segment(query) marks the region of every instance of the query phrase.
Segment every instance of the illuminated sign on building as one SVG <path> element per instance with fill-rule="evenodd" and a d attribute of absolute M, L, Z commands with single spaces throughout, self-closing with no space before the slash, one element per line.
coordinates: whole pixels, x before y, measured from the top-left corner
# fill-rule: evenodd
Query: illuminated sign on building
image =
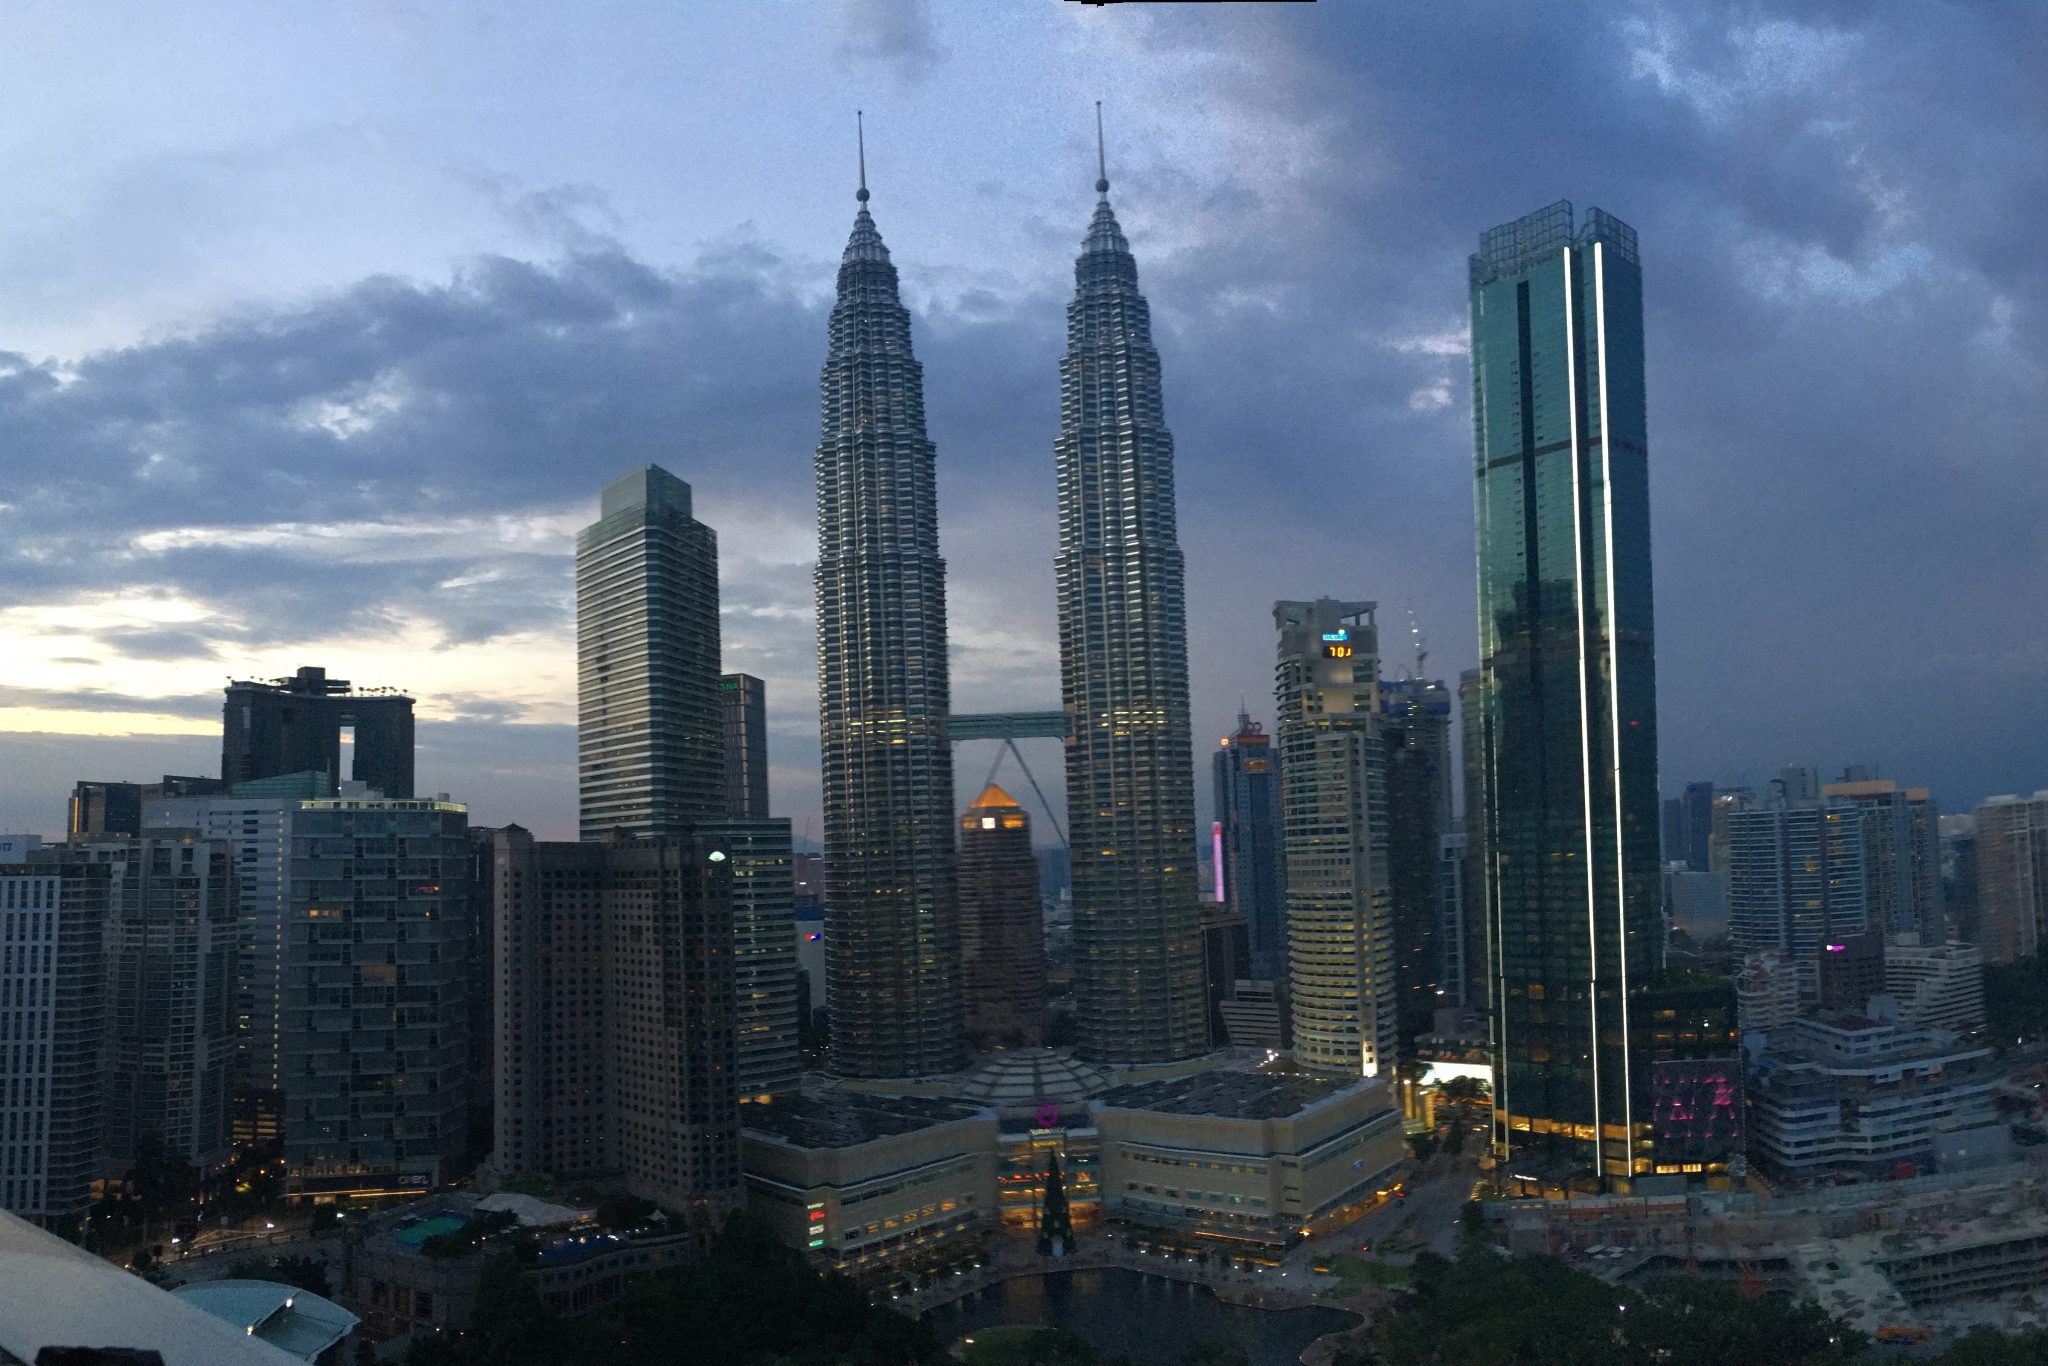
<path fill-rule="evenodd" d="M 1325 645 L 1323 653 L 1326 658 L 1339 659 L 1352 658 L 1354 653 L 1354 648 L 1349 645 Z"/>
<path fill-rule="evenodd" d="M 1321 633 L 1321 639 L 1325 642 L 1342 642 L 1348 640 L 1348 630 L 1341 629 L 1336 631 Z"/>

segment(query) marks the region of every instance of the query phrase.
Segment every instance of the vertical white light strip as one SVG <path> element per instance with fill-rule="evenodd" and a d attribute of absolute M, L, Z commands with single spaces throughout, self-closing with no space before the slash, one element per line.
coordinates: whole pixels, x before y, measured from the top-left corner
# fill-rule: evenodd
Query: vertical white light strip
<path fill-rule="evenodd" d="M 1562 251 L 1569 433 L 1574 541 L 1573 575 L 1575 614 L 1574 631 L 1578 646 L 1579 698 L 1583 809 L 1587 895 L 1588 1000 L 1593 1078 L 1594 1150 L 1596 1176 L 1604 1180 L 1604 1141 L 1600 1084 L 1600 1049 L 1597 934 L 1592 813 L 1587 651 L 1585 635 L 1584 530 L 1581 513 L 1580 464 L 1580 435 L 1577 419 L 1577 368 L 1572 247 L 1568 244 Z"/>
<path fill-rule="evenodd" d="M 1613 793 L 1617 914 L 1617 942 L 1620 952 L 1625 1114 L 1629 1175 L 1633 1178 L 1633 1076 L 1628 995 L 1627 891 L 1624 854 L 1621 747 L 1622 743 L 1619 676 L 1617 585 L 1615 566 L 1613 491 L 1608 400 L 1608 374 L 1603 242 L 1594 242 L 1597 378 L 1603 477 L 1606 584 L 1605 618 L 1609 673 L 1611 777 Z"/>

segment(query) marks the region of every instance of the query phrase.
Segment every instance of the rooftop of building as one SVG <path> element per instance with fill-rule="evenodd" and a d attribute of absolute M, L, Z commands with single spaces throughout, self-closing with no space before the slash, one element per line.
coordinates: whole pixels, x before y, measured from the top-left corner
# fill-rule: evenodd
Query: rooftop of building
<path fill-rule="evenodd" d="M 767 1105 L 745 1106 L 744 1127 L 750 1132 L 803 1148 L 844 1148 L 986 1114 L 984 1107 L 934 1097 L 882 1095 L 850 1090 L 827 1090 L 789 1097 Z"/>
<path fill-rule="evenodd" d="M 1274 1074 L 1251 1071 L 1215 1070 L 1192 1075 L 1120 1086 L 1097 1097 L 1100 1107 L 1183 1115 L 1252 1120 L 1276 1119 L 1294 1115 L 1344 1092 L 1357 1083 L 1344 1084 L 1298 1074 Z"/>
<path fill-rule="evenodd" d="M 199 1308 L 250 1336 L 309 1362 L 347 1336 L 359 1322 L 358 1317 L 332 1301 L 302 1288 L 263 1280 L 228 1279 L 183 1285 L 172 1292 L 178 1299 Z"/>
<path fill-rule="evenodd" d="M 1023 1048 L 998 1052 L 976 1067 L 957 1089 L 961 1098 L 997 1108 L 1032 1106 L 1046 1102 L 1078 1104 L 1108 1091 L 1112 1079 L 1098 1068 L 1051 1048 Z"/>
<path fill-rule="evenodd" d="M 996 808 L 1019 807 L 1019 803 L 1001 787 L 992 782 L 985 787 L 981 794 L 970 804 L 970 808 Z"/>
<path fill-rule="evenodd" d="M 0 1215 L 0 1351 L 31 1363 L 46 1346 L 144 1347 L 159 1354 L 166 1366 L 301 1366 L 299 1357 L 7 1212 Z"/>

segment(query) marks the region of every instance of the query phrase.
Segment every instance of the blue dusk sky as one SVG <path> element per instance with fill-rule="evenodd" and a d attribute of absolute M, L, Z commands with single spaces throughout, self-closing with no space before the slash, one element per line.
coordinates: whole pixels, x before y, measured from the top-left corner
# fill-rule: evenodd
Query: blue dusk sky
<path fill-rule="evenodd" d="M 1425 641 L 1428 674 L 1452 678 L 1476 659 L 1465 260 L 1483 229 L 1563 197 L 1633 223 L 1645 263 L 1662 782 L 1762 780 L 1783 763 L 1869 764 L 1961 811 L 1991 793 L 2048 787 L 2048 484 L 2039 445 L 2048 415 L 2048 8 L 2034 0 L 1496 0 L 1086 6 L 1049 0 L 775 0 L 609 3 L 109 4 L 0 7 L 0 782 L 0 830 L 58 831 L 72 781 L 217 772 L 221 683 L 310 665 L 419 696 L 420 786 L 469 800 L 477 819 L 566 836 L 574 827 L 573 536 L 614 474 L 656 461 L 688 481 L 721 542 L 726 666 L 768 679 L 775 809 L 817 827 L 811 456 L 833 273 L 854 213 L 854 109 L 866 110 L 873 212 L 903 276 L 939 459 L 958 708 L 1056 707 L 1053 432 L 1071 265 L 1094 201 L 1093 101 L 1106 106 L 1113 195 L 1152 304 L 1178 461 L 1199 764 L 1240 706 L 1270 721 L 1274 598 L 1376 599 L 1391 674 Z M 991 760 L 986 744 L 961 750 L 963 801 Z M 1057 749 L 1033 754 L 1057 801 Z"/>

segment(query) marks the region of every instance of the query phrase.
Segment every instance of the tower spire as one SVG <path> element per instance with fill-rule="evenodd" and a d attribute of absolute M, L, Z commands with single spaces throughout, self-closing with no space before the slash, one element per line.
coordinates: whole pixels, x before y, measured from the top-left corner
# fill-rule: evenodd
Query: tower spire
<path fill-rule="evenodd" d="M 864 204 L 871 198 L 865 180 L 864 133 L 863 112 L 857 109 L 857 141 L 859 165 L 859 185 L 856 195 L 857 202 Z"/>
<path fill-rule="evenodd" d="M 1095 103 L 1098 128 L 1098 179 L 1096 186 L 1098 193 L 1106 196 L 1109 185 L 1106 173 L 1106 157 L 1103 130 L 1102 102 L 1098 99 Z"/>

